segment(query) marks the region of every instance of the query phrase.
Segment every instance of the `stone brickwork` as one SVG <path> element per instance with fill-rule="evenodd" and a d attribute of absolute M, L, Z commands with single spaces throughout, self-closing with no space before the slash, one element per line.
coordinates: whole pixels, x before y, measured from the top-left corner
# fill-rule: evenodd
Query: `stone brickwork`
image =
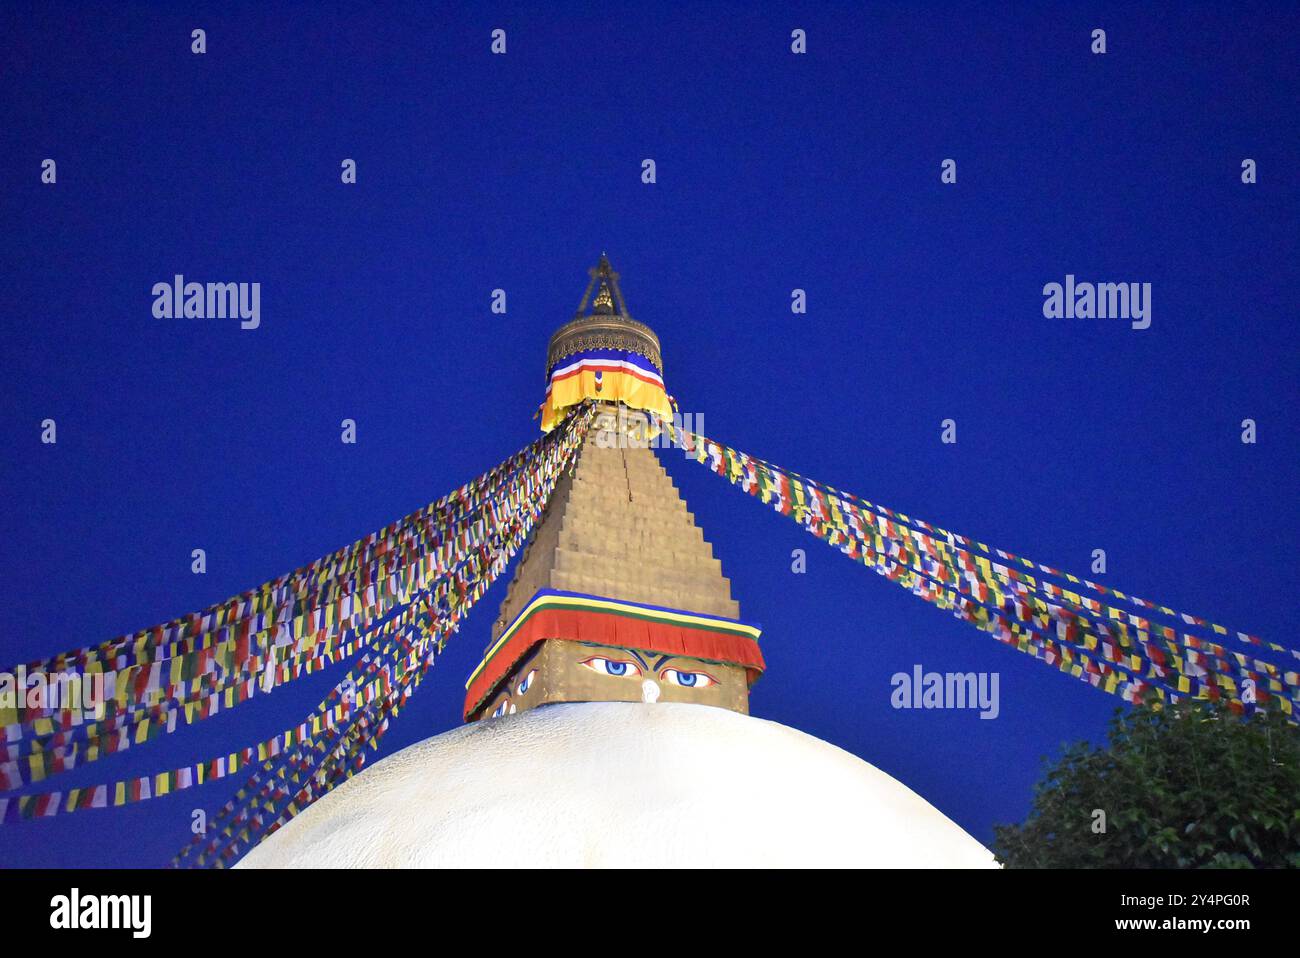
<path fill-rule="evenodd" d="M 605 406 L 582 448 L 574 474 L 558 483 L 548 508 L 521 558 L 492 633 L 493 643 L 539 589 L 550 588 L 662 606 L 738 619 L 741 613 L 719 562 L 653 450 L 621 440 L 613 407 Z M 633 411 L 625 417 L 633 429 L 644 425 L 644 417 Z"/>

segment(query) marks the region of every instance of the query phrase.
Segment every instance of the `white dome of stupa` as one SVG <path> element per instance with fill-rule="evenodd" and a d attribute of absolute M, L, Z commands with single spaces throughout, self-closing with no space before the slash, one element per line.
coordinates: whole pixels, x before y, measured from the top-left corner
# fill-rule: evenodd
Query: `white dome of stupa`
<path fill-rule="evenodd" d="M 484 868 L 583 867 L 996 867 L 990 851 L 906 786 L 848 752 L 784 725 L 705 705 L 598 702 L 551 705 L 462 727 L 403 749 L 338 787 L 246 855 L 239 867 L 348 868 L 377 867 Z"/>

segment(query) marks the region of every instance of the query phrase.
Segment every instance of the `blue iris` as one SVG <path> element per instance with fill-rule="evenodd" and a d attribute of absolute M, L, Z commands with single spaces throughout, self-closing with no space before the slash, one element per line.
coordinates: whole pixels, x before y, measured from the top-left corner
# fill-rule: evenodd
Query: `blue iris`
<path fill-rule="evenodd" d="M 698 677 L 696 673 L 684 672 L 678 672 L 678 681 L 682 686 L 691 687 L 696 685 Z"/>
<path fill-rule="evenodd" d="M 622 676 L 627 674 L 628 663 L 624 662 L 607 661 L 606 667 L 609 674 L 616 676 Z"/>

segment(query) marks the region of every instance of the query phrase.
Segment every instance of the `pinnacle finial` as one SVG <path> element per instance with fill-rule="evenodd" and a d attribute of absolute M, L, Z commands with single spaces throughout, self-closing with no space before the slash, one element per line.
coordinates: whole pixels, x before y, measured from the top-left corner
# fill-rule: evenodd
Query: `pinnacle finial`
<path fill-rule="evenodd" d="M 611 268 L 607 254 L 602 250 L 599 264 L 588 268 L 589 281 L 573 318 L 554 333 L 548 345 L 546 370 L 548 377 L 558 361 L 587 349 L 614 349 L 625 350 L 647 358 L 657 371 L 662 375 L 662 363 L 659 341 L 652 330 L 632 317 L 623 298 L 619 282 L 620 274 Z"/>
<path fill-rule="evenodd" d="M 598 263 L 588 270 L 590 280 L 576 314 L 575 318 L 587 315 L 628 315 L 618 282 L 619 274 L 613 270 L 606 251 L 602 250 Z M 587 312 L 590 304 L 591 311 Z"/>

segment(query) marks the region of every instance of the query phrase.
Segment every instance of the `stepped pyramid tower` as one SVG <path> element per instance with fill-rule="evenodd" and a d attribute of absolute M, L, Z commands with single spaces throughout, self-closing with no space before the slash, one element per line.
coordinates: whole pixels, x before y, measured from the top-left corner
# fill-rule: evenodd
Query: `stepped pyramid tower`
<path fill-rule="evenodd" d="M 604 255 L 594 269 L 575 317 L 551 336 L 547 359 L 547 397 L 542 410 L 543 429 L 549 429 L 583 405 L 595 404 L 595 418 L 572 474 L 562 479 L 522 556 L 494 627 L 484 659 L 467 684 L 466 720 L 491 718 L 554 702 L 595 701 L 679 701 L 709 704 L 747 714 L 749 688 L 763 668 L 756 627 L 743 622 L 719 561 L 653 450 L 659 435 L 646 411 L 671 418 L 671 406 L 663 385 L 660 342 L 651 329 L 628 316 L 617 275 Z"/>

